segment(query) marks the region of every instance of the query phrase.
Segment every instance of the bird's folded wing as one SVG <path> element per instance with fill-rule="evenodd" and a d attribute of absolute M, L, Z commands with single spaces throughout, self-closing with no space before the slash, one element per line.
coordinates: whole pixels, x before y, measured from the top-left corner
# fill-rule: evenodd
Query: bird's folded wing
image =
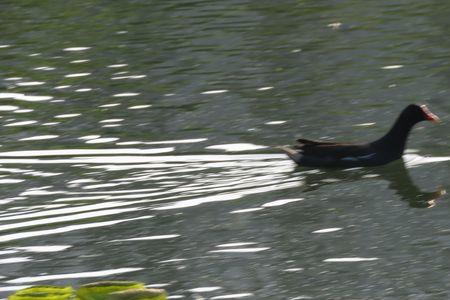
<path fill-rule="evenodd" d="M 306 145 L 303 147 L 297 148 L 304 156 L 319 157 L 339 159 L 350 157 L 359 157 L 369 155 L 373 152 L 367 145 L 358 145 L 338 144 L 337 143 L 333 144 Z"/>
<path fill-rule="evenodd" d="M 296 140 L 299 145 L 331 145 L 336 144 L 336 142 L 322 141 L 318 141 L 301 138 L 300 138 Z"/>

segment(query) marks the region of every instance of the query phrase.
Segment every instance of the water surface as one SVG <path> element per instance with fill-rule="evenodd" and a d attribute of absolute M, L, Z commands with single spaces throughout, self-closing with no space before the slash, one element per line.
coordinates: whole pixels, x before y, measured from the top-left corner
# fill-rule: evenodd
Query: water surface
<path fill-rule="evenodd" d="M 150 1 L 61 3 L 57 1 L 5 1 L 0 4 L 0 124 L 3 128 L 0 143 L 0 297 L 6 297 L 11 291 L 35 284 L 79 284 L 102 279 L 138 280 L 166 289 L 176 299 L 449 299 L 449 199 L 444 190 L 449 190 L 448 114 L 449 4 L 444 1 L 379 1 L 372 3 L 356 1 L 224 1 Z M 366 141 L 377 138 L 386 131 L 402 108 L 413 102 L 426 103 L 444 121 L 442 125 L 420 124 L 413 131 L 404 160 L 383 167 L 340 170 L 299 169 L 273 146 L 291 143 L 297 137 Z"/>

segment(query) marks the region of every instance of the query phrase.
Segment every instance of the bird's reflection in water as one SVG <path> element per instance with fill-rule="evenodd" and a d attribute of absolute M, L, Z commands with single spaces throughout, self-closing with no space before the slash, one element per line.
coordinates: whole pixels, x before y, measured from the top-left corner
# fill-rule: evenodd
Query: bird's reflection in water
<path fill-rule="evenodd" d="M 355 170 L 350 169 L 344 170 L 334 170 L 332 169 L 301 172 L 304 177 L 306 189 L 305 192 L 319 189 L 320 187 L 331 183 L 345 181 L 356 181 L 375 177 L 379 179 L 386 180 L 389 184 L 388 188 L 394 191 L 403 201 L 407 201 L 411 207 L 418 208 L 430 208 L 434 206 L 436 201 L 447 192 L 442 187 L 432 192 L 421 191 L 419 187 L 413 182 L 407 170 L 403 161 L 399 160 L 388 165 L 375 168 L 362 168 Z"/>

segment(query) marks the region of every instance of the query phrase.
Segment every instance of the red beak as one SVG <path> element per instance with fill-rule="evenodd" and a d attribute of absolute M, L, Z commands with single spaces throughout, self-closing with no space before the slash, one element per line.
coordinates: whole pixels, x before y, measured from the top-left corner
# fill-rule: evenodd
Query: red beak
<path fill-rule="evenodd" d="M 440 118 L 436 115 L 431 112 L 427 107 L 426 105 L 422 105 L 420 106 L 425 116 L 426 120 L 427 120 L 431 121 L 435 123 L 439 123 L 440 122 Z"/>

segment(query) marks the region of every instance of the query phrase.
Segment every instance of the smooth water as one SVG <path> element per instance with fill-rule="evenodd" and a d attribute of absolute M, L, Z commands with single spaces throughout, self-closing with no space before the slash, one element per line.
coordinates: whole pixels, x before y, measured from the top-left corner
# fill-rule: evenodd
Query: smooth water
<path fill-rule="evenodd" d="M 450 234 L 449 171 L 448 124 L 449 100 L 450 4 L 446 1 L 143 1 L 0 1 L 0 145 L 0 297 L 30 284 L 79 284 L 103 279 L 139 280 L 168 290 L 173 299 L 448 299 L 450 295 Z M 273 146 L 291 143 L 297 136 L 367 142 L 384 133 L 404 106 L 413 102 L 425 102 L 444 122 L 439 126 L 424 122 L 414 128 L 405 159 L 383 167 L 342 170 L 299 169 Z"/>

